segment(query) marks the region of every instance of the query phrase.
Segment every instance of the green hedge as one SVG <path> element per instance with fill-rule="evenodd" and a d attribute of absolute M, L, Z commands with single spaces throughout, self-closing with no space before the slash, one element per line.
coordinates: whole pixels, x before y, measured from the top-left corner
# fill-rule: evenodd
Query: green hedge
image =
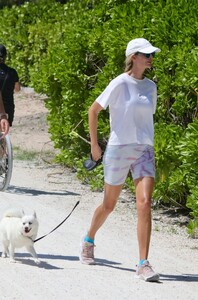
<path fill-rule="evenodd" d="M 10 54 L 10 63 L 18 70 L 23 84 L 33 86 L 37 92 L 46 93 L 49 97 L 46 105 L 49 111 L 49 117 L 50 133 L 56 147 L 62 150 L 58 158 L 60 162 L 76 169 L 80 178 L 89 183 L 96 189 L 100 189 L 103 184 L 103 176 L 102 167 L 88 174 L 83 170 L 82 163 L 89 152 L 89 145 L 79 138 L 79 135 L 88 138 L 87 114 L 88 108 L 109 82 L 113 78 L 123 71 L 124 54 L 126 46 L 129 40 L 138 37 L 144 37 L 163 50 L 157 56 L 154 62 L 154 69 L 147 75 L 157 82 L 159 97 L 157 111 L 155 118 L 155 143 L 157 174 L 156 186 L 154 196 L 156 202 L 169 205 L 180 206 L 190 209 L 195 224 L 198 217 L 196 184 L 198 180 L 197 167 L 197 149 L 198 131 L 197 127 L 198 105 L 198 89 L 197 85 L 198 53 L 197 36 L 198 22 L 197 18 L 198 2 L 194 0 L 189 1 L 183 0 L 147 0 L 69 1 L 65 5 L 52 0 L 40 0 L 10 9 L 4 8 L 1 13 L 0 41 L 6 44 Z M 100 114 L 99 125 L 99 134 L 101 138 L 108 135 L 109 130 L 108 117 L 108 112 L 104 111 Z"/>

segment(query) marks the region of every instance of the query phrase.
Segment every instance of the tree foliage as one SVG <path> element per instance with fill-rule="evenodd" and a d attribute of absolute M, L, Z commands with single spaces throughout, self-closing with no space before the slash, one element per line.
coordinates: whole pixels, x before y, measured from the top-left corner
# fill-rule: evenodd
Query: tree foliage
<path fill-rule="evenodd" d="M 89 146 L 78 135 L 88 138 L 87 114 L 88 107 L 101 92 L 112 78 L 123 72 L 124 53 L 128 41 L 137 37 L 144 37 L 161 49 L 154 62 L 154 68 L 147 76 L 157 81 L 158 93 L 158 105 L 155 117 L 155 144 L 157 175 L 154 195 L 157 202 L 188 207 L 192 212 L 194 220 L 198 219 L 197 204 L 197 194 L 196 183 L 198 179 L 197 169 L 198 165 L 198 130 L 197 126 L 198 108 L 198 46 L 197 41 L 198 21 L 197 16 L 198 2 L 194 0 L 189 1 L 183 0 L 111 0 L 105 1 L 99 0 L 65 1 L 41 0 L 28 2 L 21 6 L 14 6 L 10 9 L 4 8 L 1 12 L 0 42 L 6 43 L 10 56 L 10 62 L 18 71 L 23 84 L 33 86 L 37 92 L 46 93 L 49 97 L 46 104 L 49 111 L 49 121 L 51 137 L 57 148 L 61 149 L 61 154 L 58 159 L 63 163 L 76 169 L 80 178 L 91 183 L 94 188 L 101 188 L 103 179 L 101 167 L 88 175 L 82 168 L 82 162 L 89 151 Z M 99 137 L 109 136 L 108 112 L 103 111 L 99 120 Z"/>

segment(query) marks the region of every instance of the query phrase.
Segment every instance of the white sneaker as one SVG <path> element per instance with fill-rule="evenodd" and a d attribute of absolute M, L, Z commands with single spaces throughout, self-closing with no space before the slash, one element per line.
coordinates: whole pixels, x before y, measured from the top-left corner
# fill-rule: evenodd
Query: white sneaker
<path fill-rule="evenodd" d="M 143 264 L 142 265 L 137 267 L 137 269 L 136 273 L 135 278 L 137 278 L 150 282 L 154 282 L 159 281 L 160 277 L 158 273 L 154 272 L 154 271 L 151 266 L 148 260 L 145 260 Z"/>
<path fill-rule="evenodd" d="M 94 255 L 94 249 L 95 245 L 92 243 L 84 241 L 84 236 L 81 242 L 80 249 L 80 251 L 79 258 L 82 264 L 92 265 L 95 264 Z"/>

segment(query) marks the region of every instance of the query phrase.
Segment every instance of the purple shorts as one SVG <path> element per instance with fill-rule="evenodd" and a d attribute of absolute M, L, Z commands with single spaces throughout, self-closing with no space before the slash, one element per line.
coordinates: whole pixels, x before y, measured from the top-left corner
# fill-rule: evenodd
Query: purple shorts
<path fill-rule="evenodd" d="M 143 177 L 155 177 L 155 165 L 154 150 L 153 146 L 148 145 L 136 144 L 130 144 L 126 145 L 108 145 L 105 151 L 103 159 L 104 171 L 104 179 L 106 184 L 113 185 L 120 185 L 124 183 L 129 172 L 130 171 L 134 180 Z"/>

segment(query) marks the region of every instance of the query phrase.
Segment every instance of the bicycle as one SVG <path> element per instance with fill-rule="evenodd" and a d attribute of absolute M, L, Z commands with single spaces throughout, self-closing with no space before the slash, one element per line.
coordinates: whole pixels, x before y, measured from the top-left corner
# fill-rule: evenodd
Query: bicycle
<path fill-rule="evenodd" d="M 3 136 L 1 133 L 0 135 L 0 191 L 5 191 L 8 187 L 9 186 L 12 174 L 13 164 L 13 153 L 11 141 L 9 135 Z"/>

